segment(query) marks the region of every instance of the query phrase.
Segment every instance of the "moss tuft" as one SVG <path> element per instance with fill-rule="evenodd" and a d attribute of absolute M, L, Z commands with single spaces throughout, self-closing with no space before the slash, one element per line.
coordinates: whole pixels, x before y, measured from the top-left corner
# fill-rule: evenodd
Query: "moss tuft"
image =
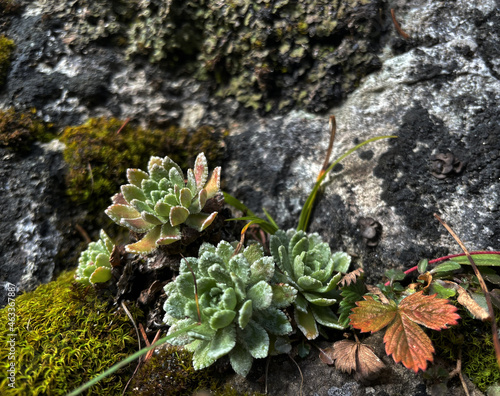
<path fill-rule="evenodd" d="M 37 120 L 30 114 L 17 112 L 12 108 L 5 111 L 0 111 L 0 147 L 6 147 L 14 151 L 28 151 L 35 140 L 47 141 L 51 139 L 53 135 L 50 130 L 51 126 Z"/>
<path fill-rule="evenodd" d="M 132 325 L 125 314 L 109 311 L 107 305 L 96 298 L 94 289 L 74 284 L 74 272 L 68 272 L 61 275 L 56 281 L 38 287 L 35 291 L 20 295 L 15 301 L 16 320 L 15 325 L 16 354 L 15 365 L 17 371 L 15 377 L 16 388 L 8 388 L 7 368 L 12 360 L 8 360 L 6 347 L 0 350 L 0 393 L 12 395 L 64 395 L 128 356 L 137 349 L 137 342 Z M 117 374 L 107 377 L 92 388 L 92 394 L 112 395 L 121 393 L 127 379 L 119 376 L 125 372 L 123 370 Z M 1 309 L 0 341 L 3 346 L 8 345 L 11 331 L 7 325 L 7 308 Z M 138 317 L 136 309 L 133 314 Z"/>
<path fill-rule="evenodd" d="M 14 52 L 15 46 L 14 41 L 9 39 L 3 35 L 0 38 L 0 88 L 4 85 L 8 70 L 10 66 L 11 57 L 13 50 Z"/>
<path fill-rule="evenodd" d="M 446 330 L 429 332 L 436 350 L 437 355 L 452 362 L 457 362 L 460 348 L 462 352 L 462 370 L 481 391 L 485 392 L 489 386 L 499 384 L 500 382 L 500 370 L 498 367 L 493 343 L 491 337 L 491 328 L 490 324 L 471 318 L 469 314 L 462 309 L 459 313 L 462 319 L 459 325 Z M 497 320 L 499 317 L 497 312 Z"/>
<path fill-rule="evenodd" d="M 211 368 L 200 370 L 195 370 L 192 364 L 192 353 L 180 348 L 166 344 L 156 352 L 148 362 L 143 365 L 134 377 L 129 388 L 128 395 L 137 395 L 141 396 L 158 395 L 181 396 L 187 395 L 200 396 L 260 396 L 260 393 L 241 393 L 231 387 L 227 384 L 223 385 L 221 376 L 215 369 Z"/>
<path fill-rule="evenodd" d="M 221 134 L 208 127 L 202 127 L 193 132 L 177 127 L 171 127 L 165 130 L 148 130 L 128 124 L 117 134 L 124 122 L 115 119 L 95 118 L 80 126 L 65 128 L 61 139 L 66 145 L 64 157 L 69 166 L 69 171 L 67 176 L 68 194 L 75 202 L 88 204 L 91 209 L 99 210 L 109 205 L 111 196 L 117 192 L 120 185 L 126 182 L 126 168 L 145 168 L 151 155 L 169 156 L 184 169 L 192 166 L 194 159 L 199 152 L 204 151 L 209 163 L 217 163 L 222 152 Z"/>

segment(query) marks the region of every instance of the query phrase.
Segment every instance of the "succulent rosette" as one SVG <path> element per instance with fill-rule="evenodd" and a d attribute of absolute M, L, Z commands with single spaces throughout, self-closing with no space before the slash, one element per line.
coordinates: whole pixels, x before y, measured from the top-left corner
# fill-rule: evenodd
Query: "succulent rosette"
<path fill-rule="evenodd" d="M 250 369 L 254 358 L 264 358 L 273 350 L 278 350 L 287 342 L 284 336 L 292 331 L 291 325 L 282 309 L 290 305 L 296 297 L 296 290 L 288 285 L 270 285 L 275 269 L 274 258 L 264 255 L 261 245 L 251 245 L 242 252 L 235 254 L 235 245 L 222 240 L 217 247 L 206 243 L 200 247 L 198 259 L 192 257 L 181 260 L 180 273 L 175 280 L 164 287 L 168 297 L 164 305 L 166 313 L 164 320 L 166 324 L 170 325 L 169 334 L 187 327 L 199 321 L 197 303 L 198 299 L 201 324 L 183 335 L 175 338 L 170 342 L 175 345 L 185 345 L 186 349 L 193 352 L 193 364 L 195 369 L 205 368 L 224 355 L 228 355 L 233 369 L 242 376 L 246 376 Z M 196 288 L 193 275 L 196 279 Z"/>
<path fill-rule="evenodd" d="M 347 272 L 350 264 L 350 256 L 343 252 L 332 253 L 328 244 L 322 241 L 317 233 L 308 234 L 304 232 L 291 229 L 286 232 L 280 229 L 270 238 L 270 249 L 276 263 L 281 272 L 275 271 L 274 282 L 288 284 L 297 289 L 298 293 L 294 303 L 294 317 L 299 328 L 308 339 L 314 339 L 319 335 L 318 324 L 332 328 L 343 329 L 337 317 L 330 307 L 337 302 L 340 294 L 336 287 L 343 274 Z"/>
<path fill-rule="evenodd" d="M 75 274 L 75 277 L 77 281 L 87 285 L 106 282 L 111 279 L 112 273 L 112 266 L 110 262 L 111 255 L 113 251 L 114 245 L 108 235 L 102 229 L 100 232 L 100 239 L 96 242 L 91 242 L 86 250 L 82 252 L 79 258 L 79 264 Z"/>
<path fill-rule="evenodd" d="M 202 152 L 196 158 L 194 170 L 188 169 L 186 183 L 182 171 L 178 165 L 168 157 L 162 158 L 152 156 L 148 164 L 148 172 L 137 169 L 127 169 L 128 184 L 121 186 L 121 192 L 113 197 L 113 204 L 106 209 L 105 213 L 118 224 L 138 233 L 145 233 L 144 237 L 137 242 L 126 246 L 127 251 L 133 253 L 147 253 L 151 252 L 161 245 L 168 245 L 181 239 L 180 225 L 184 224 L 199 231 L 206 229 L 215 219 L 217 212 L 207 213 L 203 212 L 206 202 L 220 192 L 220 167 L 215 168 L 208 182 L 208 168 L 205 156 Z"/>

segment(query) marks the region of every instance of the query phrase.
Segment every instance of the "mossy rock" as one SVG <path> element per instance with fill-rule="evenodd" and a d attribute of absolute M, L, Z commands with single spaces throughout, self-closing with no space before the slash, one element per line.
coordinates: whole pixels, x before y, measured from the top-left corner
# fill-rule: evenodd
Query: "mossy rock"
<path fill-rule="evenodd" d="M 14 151 L 25 152 L 29 150 L 35 140 L 48 141 L 55 136 L 51 130 L 51 125 L 43 123 L 35 118 L 33 114 L 18 112 L 11 108 L 5 111 L 0 110 L 0 147 L 6 147 Z"/>
<path fill-rule="evenodd" d="M 74 271 L 62 274 L 56 281 L 38 287 L 35 291 L 20 295 L 14 302 L 16 321 L 14 325 L 15 337 L 15 360 L 8 360 L 8 349 L 2 348 L 0 352 L 0 394 L 29 396 L 30 395 L 63 395 L 76 388 L 125 358 L 137 350 L 137 339 L 131 322 L 124 313 L 111 312 L 106 304 L 97 299 L 94 289 L 74 284 Z M 108 395 L 120 395 L 128 379 L 124 374 L 131 375 L 129 367 L 104 379 L 92 388 L 91 394 Z M 8 306 L 0 311 L 3 319 L 0 326 L 0 341 L 5 347 L 10 339 L 11 330 L 8 326 L 7 318 Z M 10 362 L 16 362 L 15 389 L 8 386 L 7 370 Z M 133 310 L 133 316 L 139 316 L 139 310 Z"/>
<path fill-rule="evenodd" d="M 64 130 L 61 140 L 66 146 L 64 157 L 69 166 L 69 171 L 67 176 L 68 194 L 75 202 L 87 204 L 91 210 L 100 210 L 109 205 L 111 196 L 120 191 L 118 187 L 126 182 L 126 168 L 133 168 L 145 169 L 150 156 L 169 156 L 184 169 L 192 166 L 194 159 L 199 152 L 204 152 L 209 163 L 217 163 L 220 159 L 222 152 L 222 134 L 209 127 L 201 127 L 197 130 L 191 132 L 185 129 L 173 126 L 165 130 L 153 129 L 145 129 L 128 124 L 122 128 L 124 122 L 118 119 L 94 118 L 79 126 L 69 127 Z"/>
<path fill-rule="evenodd" d="M 11 56 L 15 48 L 14 41 L 9 39 L 2 34 L 0 37 L 0 89 L 4 85 L 6 76 L 7 76 L 7 72 L 10 66 Z"/>

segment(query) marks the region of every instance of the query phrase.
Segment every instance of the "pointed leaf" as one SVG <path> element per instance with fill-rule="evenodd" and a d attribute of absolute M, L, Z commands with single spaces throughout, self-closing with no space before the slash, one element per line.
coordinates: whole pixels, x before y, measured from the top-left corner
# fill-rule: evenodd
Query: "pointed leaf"
<path fill-rule="evenodd" d="M 204 188 L 208 175 L 208 170 L 207 161 L 205 156 L 204 153 L 200 153 L 197 157 L 195 161 L 194 171 L 195 181 L 196 179 L 197 190 L 199 191 Z"/>
<path fill-rule="evenodd" d="M 193 214 L 189 215 L 184 223 L 200 232 L 207 228 L 214 220 L 218 213 L 219 212 L 214 212 L 210 214 L 203 213 Z"/>
<path fill-rule="evenodd" d="M 294 316 L 298 327 L 307 339 L 311 340 L 316 338 L 320 335 L 317 327 L 316 321 L 311 311 L 304 313 L 299 310 L 295 309 L 294 312 Z"/>
<path fill-rule="evenodd" d="M 161 231 L 161 226 L 157 226 L 150 231 L 139 241 L 133 244 L 130 244 L 125 247 L 127 252 L 134 253 L 147 253 L 151 252 L 156 249 L 156 242 L 160 235 Z"/>
<path fill-rule="evenodd" d="M 207 198 L 209 199 L 213 197 L 219 193 L 220 191 L 220 177 L 221 169 L 220 167 L 216 167 L 213 171 L 213 172 L 210 179 L 206 185 L 205 184 L 205 189 L 207 192 Z"/>
<path fill-rule="evenodd" d="M 171 208 L 169 217 L 170 223 L 174 227 L 185 222 L 189 215 L 189 210 L 182 206 L 175 206 Z"/>

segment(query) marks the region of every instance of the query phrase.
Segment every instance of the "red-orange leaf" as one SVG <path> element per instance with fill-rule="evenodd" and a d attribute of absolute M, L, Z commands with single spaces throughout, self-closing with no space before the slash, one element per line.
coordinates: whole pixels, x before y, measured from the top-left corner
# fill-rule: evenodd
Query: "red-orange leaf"
<path fill-rule="evenodd" d="M 401 362 L 408 368 L 416 372 L 420 369 L 425 370 L 427 366 L 427 361 L 432 361 L 434 349 L 429 338 L 417 324 L 420 324 L 435 330 L 445 329 L 449 325 L 455 325 L 459 316 L 456 312 L 456 308 L 445 299 L 436 298 L 436 295 L 426 296 L 421 290 L 403 299 L 398 306 L 392 301 L 388 305 L 374 300 L 371 296 L 365 296 L 365 301 L 356 302 L 357 307 L 352 309 L 353 313 L 350 316 L 350 324 L 363 332 L 375 332 L 388 325 L 389 326 L 384 337 L 384 342 L 386 346 L 386 353 L 393 356 L 396 363 Z"/>

